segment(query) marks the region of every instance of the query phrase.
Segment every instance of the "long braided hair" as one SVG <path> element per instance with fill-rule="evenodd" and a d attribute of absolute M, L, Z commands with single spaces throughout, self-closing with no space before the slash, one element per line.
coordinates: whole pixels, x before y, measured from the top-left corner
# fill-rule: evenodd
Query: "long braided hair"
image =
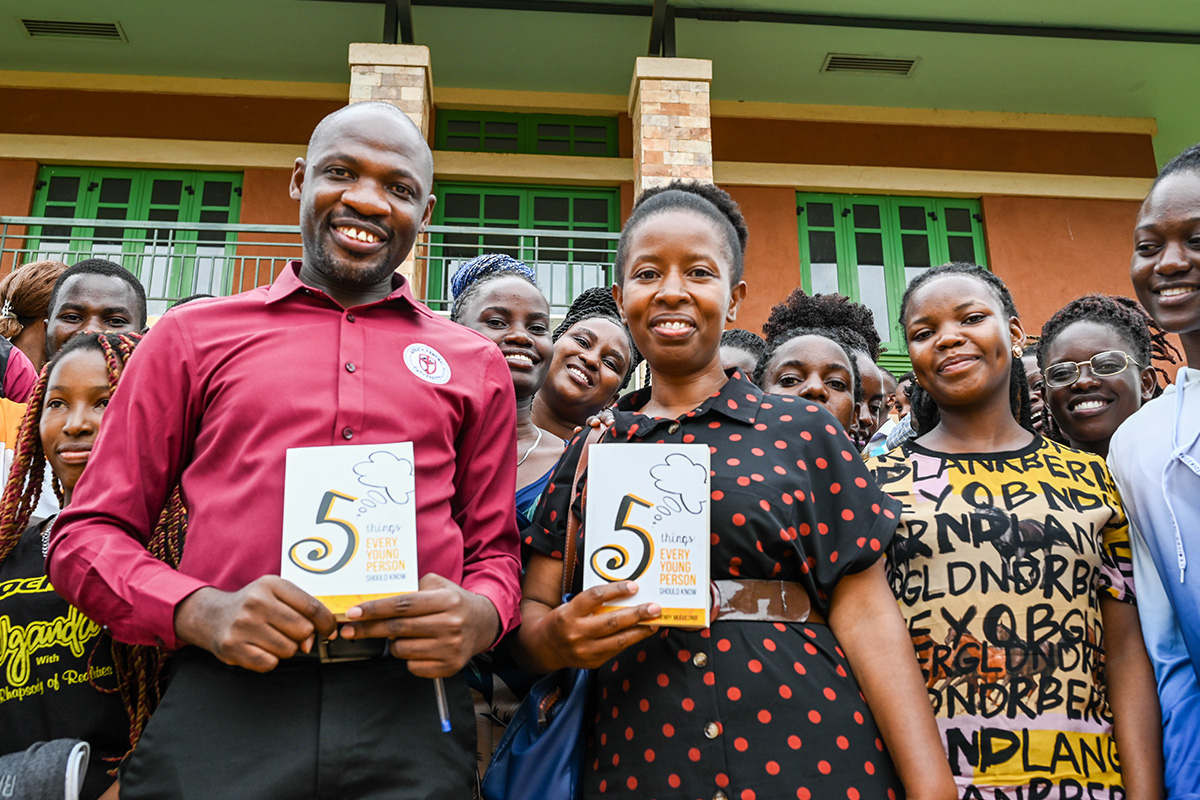
<path fill-rule="evenodd" d="M 625 376 L 619 388 L 625 388 L 642 358 L 625 323 L 621 318 L 620 311 L 610 289 L 603 287 L 595 287 L 584 290 L 576 297 L 561 323 L 552 333 L 552 339 L 555 343 L 573 326 L 585 320 L 597 318 L 609 320 L 624 332 L 629 346 L 631 355 Z"/>
<path fill-rule="evenodd" d="M 1166 333 L 1142 307 L 1136 300 L 1125 296 L 1094 294 L 1075 299 L 1054 314 L 1043 326 L 1036 353 L 1038 366 L 1043 371 L 1046 367 L 1046 355 L 1053 341 L 1074 322 L 1087 321 L 1106 326 L 1118 334 L 1132 349 L 1132 354 L 1140 365 L 1153 369 L 1155 376 L 1154 398 L 1159 396 L 1170 381 L 1166 369 L 1151 362 L 1177 364 L 1182 357 L 1179 351 L 1169 340 Z M 1066 440 L 1051 414 L 1048 401 L 1045 405 L 1044 430 L 1050 438 L 1065 444 Z"/>
<path fill-rule="evenodd" d="M 0 561 L 8 557 L 19 541 L 40 499 L 46 462 L 40 434 L 40 425 L 49 377 L 61 360 L 69 353 L 94 349 L 104 356 L 110 390 L 115 391 L 125 366 L 143 336 L 135 333 L 84 333 L 71 338 L 45 366 L 33 391 L 18 433 L 12 468 L 0 502 Z M 162 697 L 168 655 L 161 648 L 129 645 L 110 640 L 118 686 L 115 690 L 91 683 L 98 690 L 106 693 L 119 692 L 130 721 L 129 741 L 131 749 L 137 742 L 151 713 Z M 155 557 L 174 568 L 179 566 L 188 517 L 178 487 L 172 494 L 147 544 L 148 551 Z M 61 505 L 63 496 L 60 483 L 54 478 L 52 483 Z M 105 636 L 97 640 L 97 647 L 105 646 Z"/>
<path fill-rule="evenodd" d="M 954 262 L 927 270 L 916 277 L 909 284 L 902 298 L 900 316 L 902 322 L 907 319 L 911 298 L 918 289 L 938 278 L 952 275 L 971 277 L 983 283 L 997 298 L 1005 315 L 1009 317 L 1019 317 L 1015 304 L 1007 287 L 1002 280 L 991 272 L 974 264 Z M 1015 419 L 1023 428 L 1036 433 L 1033 427 L 1030 395 L 1021 358 L 1010 357 L 1011 361 L 1009 389 L 1010 406 Z M 923 434 L 931 431 L 940 423 L 940 413 L 934 400 L 925 389 L 917 384 L 915 379 L 909 390 L 914 430 Z"/>

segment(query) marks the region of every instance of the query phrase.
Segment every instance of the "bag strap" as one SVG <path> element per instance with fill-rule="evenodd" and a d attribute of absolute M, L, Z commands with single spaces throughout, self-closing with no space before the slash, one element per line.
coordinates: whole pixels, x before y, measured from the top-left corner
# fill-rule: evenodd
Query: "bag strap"
<path fill-rule="evenodd" d="M 567 535 L 563 566 L 563 574 L 562 593 L 564 597 L 571 593 L 574 585 L 574 577 L 577 557 L 576 542 L 582 522 L 574 513 L 575 503 L 580 496 L 579 482 L 587 466 L 590 446 L 600 441 L 608 430 L 607 426 L 602 425 L 597 428 L 591 428 L 585 438 L 573 480 L 571 501 L 568 508 Z M 586 498 L 586 489 L 581 493 Z"/>

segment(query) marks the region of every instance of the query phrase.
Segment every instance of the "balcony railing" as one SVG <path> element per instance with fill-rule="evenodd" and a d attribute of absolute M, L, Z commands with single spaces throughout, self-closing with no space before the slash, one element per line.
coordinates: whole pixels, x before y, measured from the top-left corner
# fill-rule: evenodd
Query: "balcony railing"
<path fill-rule="evenodd" d="M 150 314 L 162 314 L 174 301 L 195 294 L 228 295 L 270 283 L 289 260 L 302 257 L 299 226 L 198 223 L 0 216 L 0 267 L 5 271 L 36 260 L 51 259 L 72 263 L 91 257 L 108 259 L 127 268 L 145 285 Z M 619 234 L 603 231 L 558 230 L 455 226 L 430 226 L 417 244 L 414 293 L 436 310 L 448 310 L 450 278 L 461 263 L 484 252 L 504 252 L 532 266 L 556 316 L 564 314 L 571 301 L 584 289 L 611 283 L 611 264 Z"/>

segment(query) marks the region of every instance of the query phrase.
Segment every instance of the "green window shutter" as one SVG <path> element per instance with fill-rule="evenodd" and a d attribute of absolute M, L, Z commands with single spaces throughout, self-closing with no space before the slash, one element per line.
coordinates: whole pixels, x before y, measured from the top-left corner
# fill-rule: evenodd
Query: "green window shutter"
<path fill-rule="evenodd" d="M 884 351 L 879 363 L 898 375 L 911 369 L 899 316 L 901 299 L 909 282 L 926 269 L 955 259 L 987 266 L 980 206 L 978 200 L 815 194 L 797 194 L 798 231 L 801 259 L 801 283 L 809 294 L 838 292 L 872 308 Z"/>
<path fill-rule="evenodd" d="M 236 173 L 42 166 L 32 215 L 97 220 L 95 225 L 70 229 L 47 225 L 31 231 L 35 258 L 55 258 L 71 262 L 90 257 L 106 258 L 127 268 L 145 284 L 153 314 L 165 309 L 170 301 L 201 290 L 213 293 L 227 293 L 231 287 L 228 267 L 237 235 L 231 232 L 133 228 L 123 223 L 135 221 L 191 223 L 235 223 L 239 220 L 242 176 Z"/>
<path fill-rule="evenodd" d="M 614 157 L 618 155 L 617 122 L 615 117 L 603 117 L 452 110 L 437 110 L 434 139 L 436 148 L 441 150 Z"/>
<path fill-rule="evenodd" d="M 446 310 L 450 306 L 449 280 L 460 263 L 484 253 L 501 252 L 530 264 L 538 273 L 539 282 L 553 307 L 566 307 L 582 289 L 610 282 L 614 242 L 587 237 L 588 231 L 610 233 L 619 230 L 619 197 L 616 189 L 584 189 L 478 184 L 441 183 L 434 189 L 439 201 L 434 211 L 433 224 L 459 227 L 516 228 L 561 231 L 563 235 L 529 236 L 465 232 L 433 234 L 427 265 L 426 301 L 432 308 Z"/>

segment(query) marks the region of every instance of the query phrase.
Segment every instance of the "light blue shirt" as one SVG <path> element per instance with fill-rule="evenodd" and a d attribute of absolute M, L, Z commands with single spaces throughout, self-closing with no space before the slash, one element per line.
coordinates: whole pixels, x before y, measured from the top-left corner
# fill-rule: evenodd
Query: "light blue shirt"
<path fill-rule="evenodd" d="M 1162 708 L 1166 787 L 1171 800 L 1200 800 L 1200 440 L 1200 370 L 1187 368 L 1179 371 L 1177 383 L 1126 420 L 1111 440 L 1108 461 L 1128 515 L 1139 615 L 1146 647 L 1153 664 Z"/>

